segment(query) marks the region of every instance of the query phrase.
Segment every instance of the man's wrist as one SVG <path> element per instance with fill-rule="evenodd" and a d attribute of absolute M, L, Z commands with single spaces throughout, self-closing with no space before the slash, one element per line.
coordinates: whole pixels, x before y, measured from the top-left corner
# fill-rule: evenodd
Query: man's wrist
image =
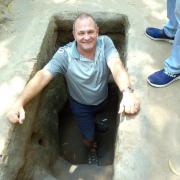
<path fill-rule="evenodd" d="M 134 91 L 134 89 L 130 86 L 129 86 L 125 88 L 120 91 L 124 94 L 125 93 L 133 93 Z"/>
<path fill-rule="evenodd" d="M 16 102 L 17 105 L 20 106 L 24 106 L 25 104 L 24 100 L 23 100 L 20 98 L 18 98 Z"/>

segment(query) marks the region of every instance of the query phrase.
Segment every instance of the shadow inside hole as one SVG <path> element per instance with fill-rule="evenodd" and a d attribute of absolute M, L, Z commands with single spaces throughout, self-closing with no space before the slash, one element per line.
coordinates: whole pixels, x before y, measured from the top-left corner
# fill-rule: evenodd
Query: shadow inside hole
<path fill-rule="evenodd" d="M 71 112 L 67 103 L 62 111 L 61 111 L 59 119 L 59 127 L 60 149 L 60 155 L 65 159 L 74 164 L 87 163 L 87 149 L 83 146 L 81 135 L 77 126 L 76 125 Z M 96 119 L 99 120 L 105 117 L 109 120 L 109 131 L 105 134 L 97 133 L 97 140 L 99 144 L 98 152 L 99 162 L 100 165 L 108 165 L 113 163 L 114 157 L 114 148 L 117 123 L 116 125 L 118 106 L 118 89 L 114 83 L 109 83 L 109 96 L 108 98 L 109 102 L 106 109 L 103 113 L 98 114 Z M 115 46 L 120 54 L 121 58 L 125 65 L 126 51 L 126 31 L 128 26 L 128 22 L 125 16 L 116 14 L 112 19 L 104 12 L 103 16 L 97 13 L 95 16 L 96 21 L 100 29 L 100 35 L 108 35 L 113 41 Z M 72 29 L 73 20 L 65 20 L 57 17 L 56 16 L 55 20 L 57 27 L 55 32 L 57 36 L 56 42 L 55 49 L 57 49 L 62 46 L 73 40 Z"/>
<path fill-rule="evenodd" d="M 78 165 L 76 170 L 72 174 L 70 171 L 70 167 L 74 167 L 73 165 L 63 160 L 65 159 L 74 164 L 87 163 L 87 153 L 82 143 L 80 133 L 73 120 L 71 112 L 68 109 L 68 105 L 62 109 L 67 99 L 67 91 L 63 76 L 59 75 L 53 82 L 51 82 L 41 94 L 39 99 L 34 102 L 36 109 L 30 105 L 27 109 L 29 109 L 29 119 L 32 125 L 28 126 L 25 135 L 27 145 L 24 153 L 21 155 L 22 159 L 17 159 L 21 162 L 25 162 L 19 170 L 16 179 L 24 180 L 31 179 L 48 179 L 47 173 L 53 172 L 57 179 L 104 179 L 111 179 L 113 172 L 113 166 L 101 166 L 101 167 L 85 165 Z M 36 66 L 32 74 L 43 67 L 50 60 L 57 49 L 61 46 L 73 40 L 72 33 L 72 18 L 70 14 L 65 13 L 60 15 L 57 17 L 53 17 L 49 23 L 47 31 L 44 37 L 42 45 L 39 54 L 38 54 Z M 117 123 L 118 94 L 118 90 L 114 83 L 109 83 L 109 103 L 106 110 L 103 112 L 109 120 L 110 131 L 106 134 L 98 134 L 97 137 L 99 144 L 98 152 L 100 165 L 105 165 L 112 164 L 114 159 L 114 146 L 116 133 Z M 110 36 L 119 52 L 122 60 L 125 60 L 126 50 L 126 40 L 127 18 L 123 15 L 104 12 L 106 13 L 94 13 L 101 31 L 100 34 L 104 34 Z M 28 132 L 32 132 L 30 140 L 27 138 Z M 1 160 L 5 161 L 7 157 L 3 155 L 4 156 L 0 156 Z M 60 111 L 62 112 L 59 118 L 56 113 Z M 102 114 L 98 114 L 97 119 L 101 119 Z M 21 135 L 22 131 L 16 131 Z M 21 140 L 16 142 L 18 146 Z M 46 174 L 42 174 L 41 170 L 45 173 Z M 39 103 L 37 107 L 35 103 Z M 60 158 L 60 154 L 64 159 Z M 46 167 L 47 171 L 43 168 Z"/>
<path fill-rule="evenodd" d="M 31 141 L 32 143 L 37 144 L 41 146 L 46 147 L 47 143 L 48 142 L 44 139 L 46 138 L 36 132 L 33 132 L 31 136 Z"/>
<path fill-rule="evenodd" d="M 39 145 L 44 146 L 45 146 L 45 144 L 43 140 L 44 139 L 39 139 L 38 142 Z"/>
<path fill-rule="evenodd" d="M 79 130 L 73 118 L 73 116 L 70 110 L 68 102 L 64 108 L 61 112 L 59 116 L 60 125 L 59 129 L 60 149 L 60 156 L 67 160 L 71 163 L 76 164 L 82 164 L 87 163 L 87 150 L 82 141 L 81 135 Z M 109 130 L 105 133 L 96 132 L 96 140 L 98 144 L 98 153 L 99 165 L 109 165 L 113 163 L 114 157 L 114 148 L 116 132 L 117 124 L 117 119 L 118 105 L 119 99 L 118 90 L 117 86 L 113 83 L 109 83 L 109 90 L 108 103 L 104 111 L 98 113 L 96 117 L 96 121 L 106 118 L 108 119 L 108 124 Z"/>

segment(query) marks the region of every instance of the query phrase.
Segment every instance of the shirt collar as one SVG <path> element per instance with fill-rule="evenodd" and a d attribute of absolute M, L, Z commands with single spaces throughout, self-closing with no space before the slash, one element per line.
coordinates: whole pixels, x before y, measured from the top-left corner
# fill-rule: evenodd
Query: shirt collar
<path fill-rule="evenodd" d="M 80 57 L 80 55 L 78 51 L 77 50 L 76 41 L 73 41 L 72 46 L 72 55 L 75 59 L 79 59 Z"/>

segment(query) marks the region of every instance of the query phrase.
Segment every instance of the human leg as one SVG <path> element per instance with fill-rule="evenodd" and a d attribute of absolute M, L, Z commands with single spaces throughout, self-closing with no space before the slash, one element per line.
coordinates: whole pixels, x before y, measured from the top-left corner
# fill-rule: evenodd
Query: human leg
<path fill-rule="evenodd" d="M 174 39 L 177 29 L 178 25 L 175 15 L 175 12 L 176 0 L 167 0 L 167 14 L 168 20 L 167 22 L 162 29 L 157 28 L 153 27 L 151 27 L 147 28 L 145 32 L 146 36 L 147 36 L 151 39 L 156 40 L 161 40 L 165 41 L 170 42 L 172 43 Z"/>
<path fill-rule="evenodd" d="M 166 24 L 165 24 L 163 28 L 165 33 L 168 37 L 175 37 L 176 32 L 177 30 L 178 24 L 177 20 L 175 16 L 176 0 L 167 0 L 167 14 L 168 20 Z"/>
<path fill-rule="evenodd" d="M 163 87 L 168 85 L 175 81 L 180 79 L 180 0 L 176 0 L 175 11 L 175 16 L 178 24 L 176 33 L 174 43 L 172 48 L 170 57 L 165 60 L 164 63 L 164 69 L 154 73 L 148 77 L 147 82 L 148 80 L 148 83 L 155 87 Z"/>
<path fill-rule="evenodd" d="M 94 140 L 94 130 L 95 132 L 94 119 L 95 119 L 93 110 L 92 110 L 91 106 L 84 105 L 77 102 L 71 98 L 70 100 L 70 104 L 71 110 L 74 116 L 75 121 L 81 133 L 83 140 L 84 144 L 87 146 L 91 146 Z"/>
<path fill-rule="evenodd" d="M 95 114 L 100 111 L 104 108 L 105 104 L 104 102 L 96 106 L 86 105 L 81 104 L 70 98 L 70 106 L 75 118 L 76 123 L 79 128 L 82 135 L 83 142 L 87 148 L 88 152 L 87 156 L 88 158 L 88 163 L 91 164 L 98 164 L 97 149 L 97 145 L 95 139 Z"/>
<path fill-rule="evenodd" d="M 175 15 L 178 25 L 177 31 L 175 35 L 175 38 L 174 43 L 172 48 L 170 57 L 166 59 L 164 63 L 164 67 L 165 71 L 166 71 L 172 74 L 176 74 L 180 73 L 180 0 L 177 0 L 176 3 L 175 11 Z"/>
<path fill-rule="evenodd" d="M 73 113 L 77 124 L 79 128 L 82 135 L 84 144 L 89 145 L 87 146 L 92 145 L 93 142 L 95 138 L 95 127 L 100 131 L 104 132 L 108 129 L 107 124 L 106 118 L 104 116 L 101 122 L 100 120 L 97 124 L 95 121 L 95 117 L 96 115 L 104 110 L 107 104 L 107 99 L 98 105 L 84 105 L 77 102 L 71 98 L 70 97 L 70 101 L 71 109 Z"/>

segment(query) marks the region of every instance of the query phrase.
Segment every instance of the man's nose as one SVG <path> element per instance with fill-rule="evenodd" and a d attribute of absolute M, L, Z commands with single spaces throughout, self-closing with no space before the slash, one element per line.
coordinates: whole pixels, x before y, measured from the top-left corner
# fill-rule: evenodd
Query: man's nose
<path fill-rule="evenodd" d="M 84 39 L 87 40 L 90 38 L 89 34 L 87 33 L 84 34 Z"/>

